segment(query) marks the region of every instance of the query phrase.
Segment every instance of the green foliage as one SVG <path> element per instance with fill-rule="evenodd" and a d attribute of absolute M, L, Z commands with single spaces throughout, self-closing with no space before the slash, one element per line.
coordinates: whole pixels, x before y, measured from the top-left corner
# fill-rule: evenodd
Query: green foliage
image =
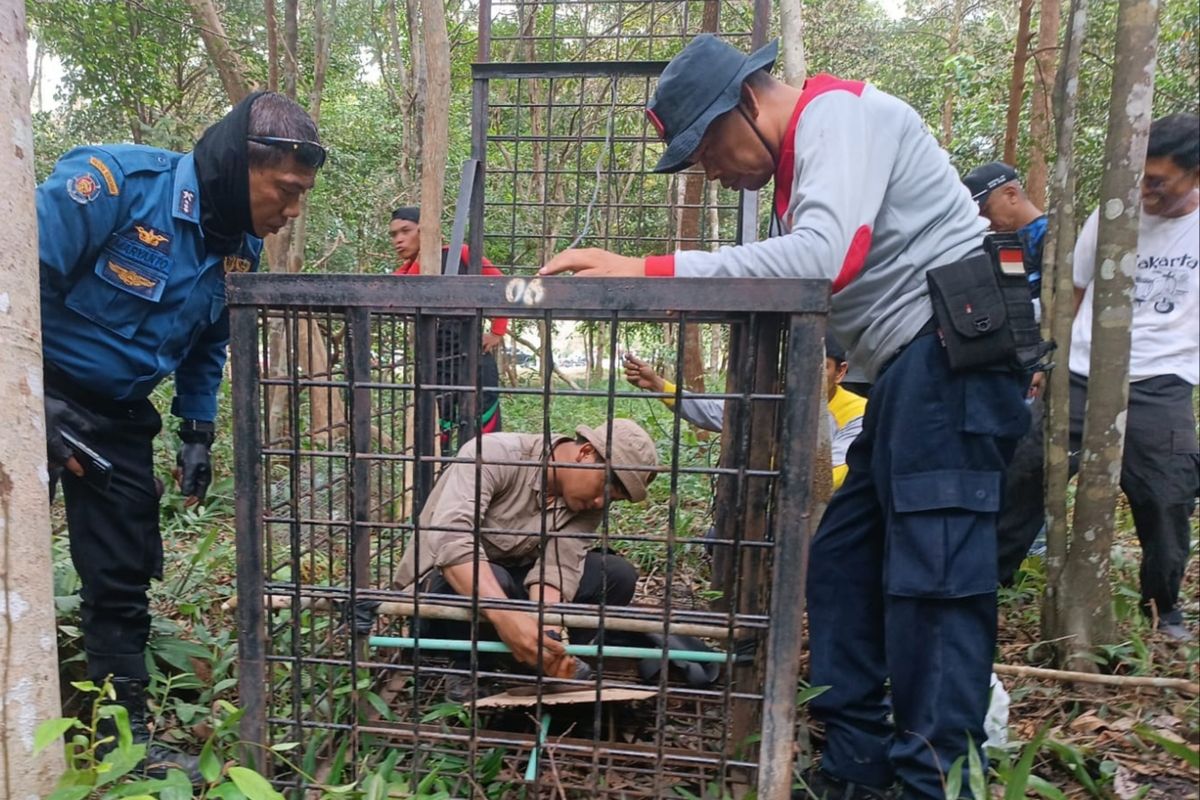
<path fill-rule="evenodd" d="M 82 0 L 29 0 L 29 22 L 42 64 L 61 63 L 62 83 L 33 119 L 37 177 L 44 178 L 60 153 L 81 143 L 132 140 L 184 151 L 229 104 L 192 21 L 188 0 L 139 0 L 119 3 Z M 218 609 L 234 590 L 233 487 L 228 383 L 221 393 L 213 482 L 206 505 L 188 510 L 173 481 L 175 438 L 168 433 L 156 440 L 155 472 L 168 488 L 161 504 L 166 580 L 151 587 L 154 621 L 149 649 L 150 687 L 164 740 L 200 755 L 205 797 L 275 797 L 279 792 L 238 763 L 234 621 Z M 390 268 L 393 257 L 384 232 L 391 207 L 418 200 L 417 165 L 404 163 L 415 132 L 399 67 L 413 71 L 402 2 L 396 40 L 391 42 L 386 3 L 339 3 L 319 124 L 332 155 L 308 201 L 305 262 L 330 272 L 377 272 Z M 916 0 L 897 18 L 875 0 L 810 0 L 804 4 L 808 70 L 868 80 L 909 102 L 938 135 L 946 97 L 954 98 L 948 149 L 959 171 L 1001 156 L 1017 4 L 995 0 L 970 3 L 951 53 L 952 1 Z M 528 201 L 546 196 L 565 207 L 590 194 L 593 163 L 624 172 L 642 204 L 621 208 L 619 248 L 633 254 L 663 249 L 676 223 L 669 209 L 670 178 L 645 173 L 661 147 L 624 141 L 644 135 L 646 122 L 633 94 L 618 97 L 612 162 L 598 140 L 563 155 L 564 176 L 542 175 L 544 195 L 536 193 L 532 148 L 501 145 L 495 166 L 525 173 L 509 184 L 489 183 L 488 227 L 517 233 L 516 242 L 488 241 L 486 251 L 497 263 L 535 265 L 539 238 L 551 229 L 560 248 L 583 226 L 577 210 Z M 155 783 L 131 774 L 139 753 L 119 710 L 99 710 L 103 688 L 79 682 L 84 712 L 46 723 L 37 734 L 39 748 L 66 738 L 70 771 L 52 798 L 187 797 L 193 793 L 181 773 Z M 539 5 L 537 31 L 546 32 L 553 20 L 559 40 L 515 41 L 520 22 L 510 5 L 495 12 L 493 60 L 669 59 L 687 37 L 639 41 L 584 40 L 588 31 L 658 29 L 675 24 L 631 3 Z M 381 747 L 357 764 L 348 752 L 348 737 L 314 729 L 300 742 L 277 742 L 269 756 L 293 774 L 315 776 L 320 758 L 332 753 L 323 793 L 330 797 L 457 797 L 467 764 L 449 757 L 415 768 L 398 761 L 399 751 Z M 710 521 L 713 487 L 706 476 L 686 474 L 652 483 L 649 505 L 614 504 L 606 523 L 612 531 L 643 532 L 672 541 L 623 542 L 623 552 L 645 571 L 702 574 L 706 567 L 699 541 Z M 1090 4 L 1088 40 L 1082 63 L 1078 152 L 1080 209 L 1092 209 L 1101 172 L 1117 4 Z M 993 753 L 993 777 L 1005 786 L 1006 800 L 1032 793 L 1054 800 L 1065 794 L 1037 770 L 1050 766 L 1092 797 L 1105 797 L 1113 768 L 1041 731 L 1019 753 Z M 1155 113 L 1197 109 L 1200 69 L 1194 3 L 1162 3 Z M 460 165 L 470 152 L 470 64 L 475 58 L 475 3 L 448 5 L 452 47 L 452 100 L 447 110 L 450 132 L 445 221 L 453 214 Z M 1115 600 L 1127 639 L 1095 654 L 1107 668 L 1140 675 L 1161 670 L 1163 660 L 1137 607 L 1136 560 L 1118 554 L 1113 565 L 1120 578 Z M 346 719 L 367 706 L 387 719 L 393 714 L 365 674 L 335 668 L 302 676 L 306 713 L 321 719 Z M 603 112 L 612 87 L 606 80 L 557 81 L 554 99 L 565 104 L 537 122 L 544 136 L 603 136 L 607 119 L 599 113 L 572 114 L 565 98 L 583 98 Z M 56 537 L 54 584 L 64 671 L 79 675 L 78 584 L 63 537 Z M 261 0 L 228 0 L 220 4 L 227 33 L 257 80 L 267 75 L 267 47 Z M 549 94 L 549 83 L 497 84 L 488 122 L 493 131 L 531 135 L 534 120 L 503 105 Z M 1045 575 L 1033 559 L 1002 598 L 1005 614 L 1025 623 L 1035 617 Z M 655 398 L 620 398 L 612 410 L 641 422 L 660 443 L 672 441 L 674 414 Z M 610 410 L 603 398 L 555 398 L 549 413 L 552 431 L 570 433 L 578 422 L 598 423 Z M 662 444 L 659 459 L 687 466 L 714 466 L 719 456 L 719 438 L 704 440 L 683 424 L 677 453 Z M 658 324 L 623 327 L 619 345 L 661 363 L 675 358 Z M 301 2 L 297 97 L 308 106 L 313 77 L 313 3 Z M 504 401 L 507 429 L 541 431 L 544 422 L 540 398 L 523 396 Z M 478 760 L 474 777 L 489 797 L 506 797 L 512 786 L 500 778 L 505 753 L 497 748 Z M 299 635 L 309 641 L 333 635 L 330 615 L 305 613 L 298 621 Z M 722 30 L 748 30 L 751 3 L 721 3 Z M 1148 730 L 1137 734 L 1195 768 L 1195 752 Z M 466 724 L 461 706 L 433 710 L 428 721 Z M 97 741 L 97 720 L 111 713 L 119 733 L 112 742 Z M 977 758 L 967 762 L 969 790 L 977 796 L 985 773 Z M 1022 113 L 1018 167 L 1026 167 L 1028 101 Z M 622 378 L 597 373 L 591 389 L 626 388 Z M 687 3 L 689 33 L 698 30 L 701 3 Z M 800 689 L 797 705 L 810 703 L 825 687 Z M 309 566 L 332 577 L 340 565 L 314 560 Z M 173 390 L 168 381 L 153 397 L 165 409 Z M 733 207 L 718 212 L 722 231 L 733 228 Z M 291 680 L 289 664 L 276 663 L 270 678 Z M 691 787 L 679 795 L 719 796 L 713 787 Z M 1200 659 L 1194 645 L 1186 652 L 1193 677 Z M 1028 69 L 1026 97 L 1037 77 Z M 528 335 L 533 322 L 515 325 Z M 608 342 L 599 325 L 590 332 Z M 714 599 L 701 589 L 697 602 Z"/>

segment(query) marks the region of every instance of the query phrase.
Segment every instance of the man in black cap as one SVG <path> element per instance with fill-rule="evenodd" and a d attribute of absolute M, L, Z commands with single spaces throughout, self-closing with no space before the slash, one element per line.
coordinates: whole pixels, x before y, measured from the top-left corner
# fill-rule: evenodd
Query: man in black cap
<path fill-rule="evenodd" d="M 961 786 L 967 786 L 967 743 L 982 744 L 996 631 L 995 522 L 1006 463 L 1028 424 L 1025 372 L 996 366 L 951 368 L 930 300 L 929 279 L 970 271 L 983 287 L 999 267 L 982 258 L 984 225 L 971 198 L 917 112 L 899 100 L 863 83 L 816 74 L 799 90 L 770 77 L 776 44 L 747 56 L 711 35 L 692 41 L 664 70 L 647 116 L 667 144 L 655 170 L 670 173 L 698 163 L 709 178 L 733 189 L 758 190 L 775 178 L 773 211 L 784 235 L 746 245 L 637 259 L 597 249 L 563 251 L 541 273 L 573 272 L 589 276 L 758 276 L 824 278 L 832 281 L 831 329 L 874 383 L 861 434 L 849 449 L 847 481 L 833 497 L 811 546 L 808 588 L 812 684 L 831 686 L 809 706 L 826 727 L 822 768 L 807 775 L 808 790 L 819 798 L 877 798 L 889 796 L 896 779 L 905 798 L 946 798 L 942 776 L 956 761 L 963 766 Z"/>
<path fill-rule="evenodd" d="M 173 413 L 179 420 L 178 476 L 189 506 L 203 502 L 211 479 L 210 450 L 230 330 L 225 303 L 225 275 L 256 269 L 264 238 L 294 219 L 325 158 L 314 121 L 293 101 L 280 94 L 255 92 L 205 132 L 192 152 L 183 154 L 137 145 L 83 146 L 66 153 L 37 192 L 47 444 L 52 498 L 58 481 L 62 483 L 72 559 L 81 579 L 81 625 L 89 679 L 99 684 L 111 678 L 117 702 L 127 710 L 134 743 L 147 745 L 142 770 L 159 778 L 172 766 L 199 778 L 195 758 L 168 750 L 152 740 L 145 694 L 148 677 L 145 649 L 151 626 L 147 591 L 152 578 L 161 578 L 162 549 L 152 443 L 162 423 L 148 396 L 163 378 L 174 375 Z M 101 733 L 115 736 L 111 717 L 104 718 Z"/>
<path fill-rule="evenodd" d="M 980 215 L 988 221 L 991 230 L 1000 233 L 1015 233 L 1020 240 L 1025 258 L 1026 270 L 1035 307 L 1039 304 L 1044 237 L 1047 226 L 1047 216 L 1027 196 L 1013 167 L 1002 162 L 992 162 L 973 169 L 962 180 L 978 205 Z"/>

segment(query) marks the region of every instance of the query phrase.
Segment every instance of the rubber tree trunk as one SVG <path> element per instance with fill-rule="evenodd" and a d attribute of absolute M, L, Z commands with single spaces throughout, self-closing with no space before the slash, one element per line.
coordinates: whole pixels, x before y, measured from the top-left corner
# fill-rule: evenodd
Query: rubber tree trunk
<path fill-rule="evenodd" d="M 61 716 L 53 594 L 43 394 L 37 221 L 34 200 L 34 163 L 26 59 L 25 3 L 21 0 L 0 0 L 0 121 L 0 178 L 6 190 L 0 194 L 0 213 L 6 224 L 0 228 L 0 347 L 4 355 L 4 368 L 0 370 L 0 396 L 8 423 L 0 427 L 0 617 L 0 791 L 5 798 L 33 798 L 49 796 L 63 770 L 63 747 L 52 744 L 35 757 L 33 750 L 35 731 L 42 721 Z"/>
<path fill-rule="evenodd" d="M 806 77 L 806 60 L 803 39 L 803 27 L 802 0 L 781 0 L 779 6 L 781 33 L 781 44 L 783 59 L 783 81 L 789 85 L 799 87 L 803 85 Z"/>
<path fill-rule="evenodd" d="M 231 102 L 235 104 L 244 98 L 252 88 L 252 83 L 247 66 L 240 54 L 231 44 L 213 0 L 188 0 L 197 28 Z M 273 14 L 269 33 L 273 33 Z"/>
<path fill-rule="evenodd" d="M 427 76 L 427 101 L 423 132 L 423 152 L 421 176 L 421 215 L 424 222 L 420 227 L 420 273 L 437 275 L 441 273 L 441 221 L 444 199 L 445 174 L 448 154 L 448 123 L 450 84 L 449 45 L 444 4 L 436 0 L 420 0 L 421 24 Z"/>
<path fill-rule="evenodd" d="M 1140 191 L 1152 111 L 1158 0 L 1119 0 L 1116 56 L 1105 149 L 1105 170 L 1101 185 L 1094 287 L 1091 365 L 1073 529 L 1059 593 L 1064 600 L 1059 609 L 1066 653 L 1084 653 L 1096 645 L 1116 641 L 1109 576 L 1111 546 L 1115 529 L 1129 387 L 1130 332 L 1141 208 Z M 1091 659 L 1079 658 L 1073 668 L 1095 668 Z"/>
<path fill-rule="evenodd" d="M 953 73 L 943 76 L 944 86 L 940 125 L 940 143 L 944 149 L 949 149 L 953 140 L 953 118 L 957 96 L 957 80 Z M 946 64 L 952 66 L 960 51 L 962 28 L 967 11 L 967 0 L 953 0 L 950 11 L 949 30 L 947 34 L 947 51 Z"/>
<path fill-rule="evenodd" d="M 1043 329 L 1058 345 L 1058 360 L 1061 364 L 1069 351 L 1074 310 L 1073 257 L 1076 226 L 1073 145 L 1078 106 L 1078 79 L 1081 49 L 1086 28 L 1087 0 L 1072 0 L 1069 29 L 1056 82 L 1054 107 L 1057 111 L 1057 149 L 1044 254 L 1042 299 Z M 1069 480 L 1069 371 L 1060 367 L 1049 372 L 1045 397 L 1045 419 L 1044 490 L 1047 528 L 1046 585 L 1041 614 L 1042 639 L 1046 641 L 1054 640 L 1051 632 L 1059 629 L 1059 586 L 1066 557 L 1068 532 L 1067 491 Z"/>
<path fill-rule="evenodd" d="M 1018 29 L 1011 76 L 1009 102 L 1007 107 L 1003 161 L 1011 165 L 1015 164 L 1020 113 L 1024 98 L 1025 71 L 1028 58 L 1028 50 L 1030 35 L 1030 22 L 1033 0 L 1020 0 Z"/>
<path fill-rule="evenodd" d="M 1055 117 L 1052 100 L 1055 94 L 1052 90 L 1058 57 L 1058 41 L 1061 24 L 1061 0 L 1041 0 L 1040 6 L 1036 46 L 1033 52 L 1034 68 L 1034 79 L 1030 117 L 1030 158 L 1025 189 L 1032 202 L 1040 208 L 1046 208 L 1047 170 L 1047 154 L 1054 143 L 1054 136 L 1051 130 L 1051 122 Z"/>

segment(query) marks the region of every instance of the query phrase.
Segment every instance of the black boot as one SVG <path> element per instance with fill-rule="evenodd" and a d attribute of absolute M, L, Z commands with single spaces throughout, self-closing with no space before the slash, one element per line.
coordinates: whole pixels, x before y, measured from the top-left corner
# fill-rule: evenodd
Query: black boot
<path fill-rule="evenodd" d="M 177 769 L 185 773 L 193 784 L 203 784 L 204 780 L 199 770 L 197 757 L 176 751 L 154 740 L 150 726 L 150 714 L 147 706 L 144 682 L 139 679 L 126 677 L 114 677 L 110 680 L 116 696 L 116 703 L 126 708 L 133 743 L 146 745 L 144 757 L 134 771 L 150 779 L 161 779 L 166 777 L 169 770 Z M 118 733 L 116 724 L 110 716 L 99 720 L 97 731 L 99 736 L 113 736 L 113 742 L 98 748 L 98 756 L 102 757 L 115 748 Z"/>
<path fill-rule="evenodd" d="M 810 768 L 802 774 L 803 788 L 794 789 L 792 793 L 793 800 L 894 800 L 898 795 L 892 788 L 882 789 L 844 781 L 815 768 Z"/>

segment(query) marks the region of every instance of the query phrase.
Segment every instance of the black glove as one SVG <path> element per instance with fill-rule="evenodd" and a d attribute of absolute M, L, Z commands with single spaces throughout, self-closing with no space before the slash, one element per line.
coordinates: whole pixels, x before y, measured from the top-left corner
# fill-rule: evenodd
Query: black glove
<path fill-rule="evenodd" d="M 177 465 L 180 471 L 180 481 L 182 494 L 187 497 L 196 497 L 198 501 L 203 502 L 212 477 L 211 467 L 210 448 L 214 438 L 214 423 L 185 420 L 180 424 L 179 435 L 182 443 L 177 454 Z"/>
<path fill-rule="evenodd" d="M 65 443 L 62 437 L 62 431 L 65 427 L 82 439 L 87 440 L 95 434 L 96 426 L 90 417 L 64 399 L 47 394 L 44 398 L 48 463 L 52 469 L 60 469 L 73 454 L 73 449 Z"/>

